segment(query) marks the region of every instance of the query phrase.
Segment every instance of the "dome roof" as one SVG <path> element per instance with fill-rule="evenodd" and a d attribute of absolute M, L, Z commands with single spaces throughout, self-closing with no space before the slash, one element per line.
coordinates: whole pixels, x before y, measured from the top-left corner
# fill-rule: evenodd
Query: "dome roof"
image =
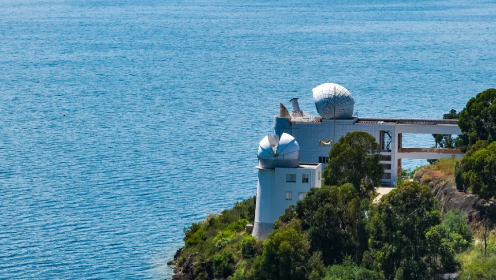
<path fill-rule="evenodd" d="M 354 100 L 350 93 L 347 89 L 340 85 L 332 83 L 326 83 L 320 85 L 313 89 L 313 96 L 317 111 L 323 119 L 329 119 L 334 119 L 332 118 L 341 119 L 351 118 L 354 110 Z"/>
<path fill-rule="evenodd" d="M 259 165 L 264 168 L 285 167 L 294 167 L 299 165 L 299 145 L 293 136 L 286 133 L 283 133 L 279 139 L 278 135 L 273 137 L 270 135 L 265 136 L 259 144 L 258 153 Z"/>
<path fill-rule="evenodd" d="M 259 145 L 258 152 L 258 158 L 261 159 L 299 159 L 299 145 L 293 136 L 292 136 L 284 132 L 279 140 L 277 136 L 273 137 L 270 135 L 265 136 L 262 140 Z"/>

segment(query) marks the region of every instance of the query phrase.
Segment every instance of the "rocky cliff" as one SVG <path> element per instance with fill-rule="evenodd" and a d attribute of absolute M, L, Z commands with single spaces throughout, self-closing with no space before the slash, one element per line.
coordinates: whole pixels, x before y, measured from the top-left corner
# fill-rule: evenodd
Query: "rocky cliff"
<path fill-rule="evenodd" d="M 428 166 L 417 171 L 414 175 L 414 180 L 422 184 L 430 187 L 439 201 L 441 209 L 443 214 L 453 209 L 458 209 L 467 213 L 469 221 L 473 226 L 481 220 L 481 214 L 490 207 L 496 207 L 496 202 L 492 200 L 489 201 L 482 199 L 477 195 L 461 192 L 456 189 L 453 176 L 447 176 L 437 171 L 430 169 Z"/>

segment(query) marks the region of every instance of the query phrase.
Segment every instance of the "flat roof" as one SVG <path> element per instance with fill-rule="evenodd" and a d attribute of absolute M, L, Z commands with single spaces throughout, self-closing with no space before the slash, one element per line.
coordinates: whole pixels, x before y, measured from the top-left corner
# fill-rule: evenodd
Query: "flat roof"
<path fill-rule="evenodd" d="M 404 124 L 408 125 L 409 124 L 432 125 L 454 125 L 458 126 L 458 120 L 456 119 L 397 119 L 377 118 L 359 118 L 357 122 L 358 123 L 366 123 L 389 124 Z"/>

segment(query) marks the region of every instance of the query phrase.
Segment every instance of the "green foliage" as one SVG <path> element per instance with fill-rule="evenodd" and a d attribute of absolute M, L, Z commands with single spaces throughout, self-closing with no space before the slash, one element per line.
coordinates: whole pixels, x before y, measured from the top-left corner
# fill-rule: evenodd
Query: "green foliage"
<path fill-rule="evenodd" d="M 469 227 L 467 219 L 467 214 L 460 210 L 451 210 L 445 214 L 444 218 L 441 225 L 446 229 L 449 235 L 451 247 L 458 253 L 468 249 L 472 241 L 472 234 Z"/>
<path fill-rule="evenodd" d="M 311 271 L 308 277 L 309 280 L 321 280 L 325 275 L 325 266 L 322 260 L 322 253 L 319 251 L 315 251 L 312 255 L 309 261 L 309 267 Z"/>
<path fill-rule="evenodd" d="M 226 229 L 227 230 L 220 231 L 214 239 L 215 246 L 219 249 L 223 247 L 233 240 L 232 239 L 236 236 L 236 232 Z"/>
<path fill-rule="evenodd" d="M 351 182 L 361 197 L 369 197 L 376 187 L 380 186 L 383 174 L 383 169 L 379 162 L 381 158 L 380 151 L 380 146 L 375 140 L 373 136 L 365 132 L 356 131 L 349 133 L 338 141 L 332 148 L 329 153 L 329 162 L 323 173 L 324 183 L 327 185 L 342 185 Z"/>
<path fill-rule="evenodd" d="M 199 228 L 195 228 L 195 231 L 193 232 L 188 232 L 185 238 L 185 243 L 186 247 L 196 246 L 197 245 L 202 242 L 206 239 L 205 230 L 205 228 L 200 226 Z"/>
<path fill-rule="evenodd" d="M 178 261 L 179 266 L 190 256 L 194 257 L 193 264 L 193 275 L 195 279 L 213 279 L 212 277 L 226 278 L 233 274 L 237 263 L 243 259 L 241 253 L 241 243 L 244 238 L 243 233 L 245 227 L 249 220 L 254 219 L 255 205 L 255 197 L 236 203 L 232 209 L 222 211 L 220 215 L 209 215 L 206 220 L 199 223 L 194 223 L 188 228 L 184 229 L 185 236 L 184 238 L 185 246 L 181 257 Z M 253 261 L 249 260 L 243 266 L 250 267 Z M 255 251 L 260 250 L 257 242 L 254 247 Z"/>
<path fill-rule="evenodd" d="M 430 189 L 413 182 L 403 182 L 373 206 L 368 198 L 361 198 L 355 186 L 350 183 L 339 186 L 327 186 L 311 189 L 303 200 L 299 201 L 296 206 L 290 206 L 275 224 L 275 229 L 264 243 L 242 231 L 250 219 L 247 211 L 254 211 L 255 198 L 236 204 L 232 209 L 223 211 L 220 215 L 211 215 L 204 221 L 192 224 L 185 232 L 185 245 L 179 265 L 189 258 L 194 258 L 192 264 L 193 279 L 264 280 L 311 280 L 358 279 L 362 280 L 377 279 L 431 279 L 435 273 L 456 270 L 461 265 L 465 279 L 486 279 L 477 277 L 491 277 L 493 261 L 491 257 L 496 251 L 496 244 L 489 239 L 491 227 L 489 223 L 481 228 L 481 252 L 488 251 L 487 255 L 481 260 L 470 259 L 465 252 L 472 242 L 472 237 L 465 213 L 460 211 L 450 211 L 441 219 L 437 201 Z M 447 159 L 437 162 L 432 168 L 445 172 L 454 168 L 455 160 Z M 488 210 L 482 214 L 489 222 L 496 214 Z"/>
<path fill-rule="evenodd" d="M 459 273 L 459 280 L 487 279 L 496 280 L 496 252 L 492 250 L 486 255 L 479 249 L 474 247 L 469 251 L 463 254 L 459 255 L 459 259 L 461 264 L 461 269 Z"/>
<path fill-rule="evenodd" d="M 462 185 L 457 187 L 458 189 L 469 190 L 483 198 L 488 199 L 496 196 L 496 142 L 489 144 L 485 141 L 478 141 L 475 145 L 474 144 L 461 161 L 461 178 L 458 183 Z"/>
<path fill-rule="evenodd" d="M 373 205 L 370 212 L 371 216 L 367 228 L 370 233 L 369 243 L 371 250 L 370 259 L 373 267 L 383 271 L 386 278 L 391 279 L 397 276 L 397 272 L 401 267 L 403 279 L 421 279 L 429 276 L 429 264 L 428 259 L 432 253 L 426 241 L 426 233 L 434 226 L 440 224 L 440 214 L 437 201 L 429 187 L 420 185 L 414 182 L 406 182 L 398 186 L 388 194 L 382 197 L 378 205 Z"/>
<path fill-rule="evenodd" d="M 245 270 L 244 268 L 240 268 L 235 271 L 233 276 L 232 276 L 231 280 L 246 280 L 250 279 L 245 275 Z"/>
<path fill-rule="evenodd" d="M 429 263 L 430 268 L 435 271 L 443 268 L 448 271 L 455 271 L 457 263 L 454 258 L 454 250 L 450 245 L 449 233 L 447 229 L 441 225 L 437 225 L 430 228 L 426 235 L 426 241 L 425 241 L 429 251 L 427 258 L 430 264 Z"/>
<path fill-rule="evenodd" d="M 245 236 L 241 242 L 241 253 L 242 257 L 247 259 L 252 258 L 255 256 L 256 250 L 255 246 L 256 248 L 257 241 L 255 237 L 251 236 Z"/>
<path fill-rule="evenodd" d="M 257 257 L 254 263 L 254 278 L 258 280 L 305 280 L 308 269 L 309 249 L 309 244 L 305 237 L 299 233 L 293 228 L 286 229 L 277 229 L 273 231 L 265 242 L 262 255 Z"/>
<path fill-rule="evenodd" d="M 458 124 L 462 132 L 461 141 L 463 145 L 473 145 L 479 140 L 488 140 L 496 138 L 496 89 L 491 88 L 477 94 L 475 98 L 471 98 L 467 103 L 465 108 L 460 112 Z"/>
<path fill-rule="evenodd" d="M 322 280 L 380 280 L 385 279 L 381 273 L 369 270 L 363 267 L 358 266 L 357 264 L 352 261 L 350 257 L 346 257 L 341 265 L 334 265 L 327 268 L 325 272 L 325 276 Z"/>
<path fill-rule="evenodd" d="M 223 253 L 215 255 L 213 259 L 213 266 L 214 276 L 217 278 L 226 278 L 232 274 L 233 274 L 234 270 L 234 259 L 233 255 L 229 253 L 223 252 Z"/>
<path fill-rule="evenodd" d="M 297 217 L 301 220 L 302 229 L 306 231 L 310 239 L 312 252 L 321 251 L 324 263 L 328 265 L 341 262 L 344 255 L 352 255 L 357 262 L 361 259 L 361 255 L 366 247 L 366 236 L 362 241 L 362 247 L 360 243 L 360 233 L 366 235 L 365 230 L 364 213 L 361 208 L 361 201 L 356 190 L 352 184 L 346 184 L 340 187 L 332 187 L 326 186 L 321 188 L 313 189 L 308 193 L 304 200 L 298 202 L 296 208 Z"/>
<path fill-rule="evenodd" d="M 275 222 L 275 227 L 276 229 L 280 227 L 281 223 L 286 224 L 290 222 L 292 220 L 296 218 L 297 218 L 296 207 L 295 205 L 290 205 L 285 209 L 285 213 L 279 217 L 278 221 Z"/>

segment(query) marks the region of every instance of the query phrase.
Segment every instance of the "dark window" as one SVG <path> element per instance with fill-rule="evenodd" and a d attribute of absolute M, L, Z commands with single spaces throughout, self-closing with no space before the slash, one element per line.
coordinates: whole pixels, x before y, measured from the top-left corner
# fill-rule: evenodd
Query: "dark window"
<path fill-rule="evenodd" d="M 327 164 L 329 160 L 329 158 L 327 157 L 319 157 L 319 163 L 322 163 Z"/>
<path fill-rule="evenodd" d="M 296 182 L 296 174 L 286 174 L 286 182 Z"/>
<path fill-rule="evenodd" d="M 302 183 L 308 183 L 309 181 L 309 175 L 307 174 L 302 174 Z"/>

